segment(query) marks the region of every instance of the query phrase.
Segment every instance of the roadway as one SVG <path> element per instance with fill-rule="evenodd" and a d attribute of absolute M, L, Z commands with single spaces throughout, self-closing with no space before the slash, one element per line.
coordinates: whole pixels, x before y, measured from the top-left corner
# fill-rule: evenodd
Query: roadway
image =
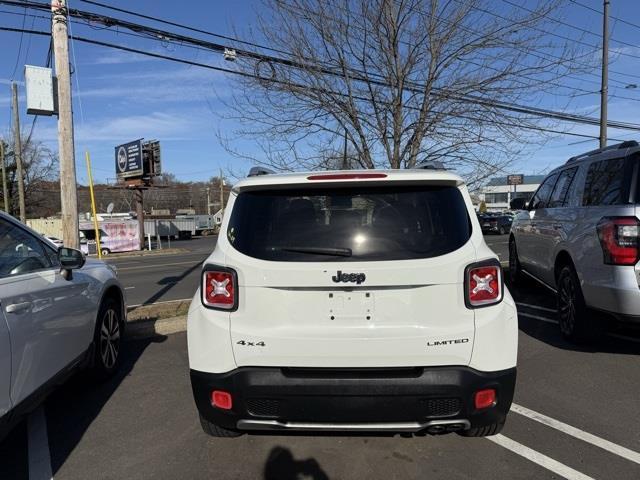
<path fill-rule="evenodd" d="M 217 236 L 197 237 L 192 239 L 172 242 L 170 246 L 187 250 L 188 252 L 168 255 L 158 254 L 143 256 L 119 257 L 107 257 L 105 261 L 116 266 L 118 270 L 118 276 L 124 287 L 129 306 L 192 298 L 199 284 L 201 266 L 203 262 L 213 251 Z"/>
<path fill-rule="evenodd" d="M 627 332 L 609 334 L 590 346 L 575 346 L 562 339 L 556 322 L 554 297 L 545 289 L 532 283 L 511 291 L 519 308 L 519 343 L 518 378 L 514 406 L 501 435 L 483 439 L 465 439 L 454 434 L 431 437 L 319 435 L 248 435 L 235 439 L 213 439 L 201 432 L 190 388 L 185 333 L 127 343 L 124 369 L 106 384 L 94 385 L 79 378 L 64 385 L 50 397 L 40 412 L 18 427 L 0 446 L 0 478 L 28 478 L 29 472 L 59 479 L 112 478 L 202 478 L 327 479 L 331 478 L 526 479 L 568 478 L 572 480 L 640 478 L 640 417 L 636 412 L 640 389 L 640 335 Z M 506 262 L 506 237 L 488 237 L 487 240 Z M 122 272 L 123 282 L 132 277 L 133 269 Z"/>

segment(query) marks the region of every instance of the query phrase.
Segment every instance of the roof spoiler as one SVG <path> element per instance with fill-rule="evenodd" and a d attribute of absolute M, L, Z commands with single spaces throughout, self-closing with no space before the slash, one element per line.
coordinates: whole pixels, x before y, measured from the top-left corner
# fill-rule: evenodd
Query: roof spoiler
<path fill-rule="evenodd" d="M 434 170 L 440 170 L 442 171 L 447 170 L 446 169 L 443 162 L 441 161 L 429 160 L 425 160 L 416 165 L 415 169 Z"/>
<path fill-rule="evenodd" d="M 251 168 L 247 176 L 250 177 L 266 175 L 270 174 L 274 174 L 275 172 L 271 170 L 264 167 L 256 166 Z"/>

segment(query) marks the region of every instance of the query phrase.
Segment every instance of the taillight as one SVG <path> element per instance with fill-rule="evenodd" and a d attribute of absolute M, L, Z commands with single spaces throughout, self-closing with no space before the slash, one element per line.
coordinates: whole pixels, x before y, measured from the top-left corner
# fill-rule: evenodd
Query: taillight
<path fill-rule="evenodd" d="M 495 389 L 484 389 L 476 392 L 474 396 L 474 405 L 476 409 L 484 409 L 489 408 L 495 406 L 497 402 L 496 393 Z"/>
<path fill-rule="evenodd" d="M 503 285 L 502 270 L 500 265 L 497 260 L 491 260 L 470 265 L 465 270 L 465 303 L 468 308 L 477 308 L 492 305 L 500 302 L 503 297 Z"/>
<path fill-rule="evenodd" d="M 639 259 L 639 251 L 640 221 L 635 217 L 603 217 L 597 225 L 597 230 L 603 252 L 605 264 L 616 265 L 635 265 Z"/>
<path fill-rule="evenodd" d="M 237 309 L 237 299 L 238 295 L 237 286 L 237 276 L 234 270 L 208 265 L 203 269 L 201 290 L 202 302 L 204 306 L 215 309 L 228 310 L 233 310 Z"/>

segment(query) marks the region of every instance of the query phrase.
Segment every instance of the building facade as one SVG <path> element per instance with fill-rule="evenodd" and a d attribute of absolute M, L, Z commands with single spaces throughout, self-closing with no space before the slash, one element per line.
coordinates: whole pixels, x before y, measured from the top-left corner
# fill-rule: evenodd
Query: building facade
<path fill-rule="evenodd" d="M 514 186 L 507 183 L 507 175 L 491 179 L 487 185 L 481 189 L 479 196 L 481 201 L 484 201 L 488 211 L 494 211 L 498 212 L 509 209 L 510 201 L 516 198 L 525 198 L 529 200 L 540 184 L 544 179 L 546 175 L 525 175 L 523 184 L 515 186 L 515 193 Z"/>

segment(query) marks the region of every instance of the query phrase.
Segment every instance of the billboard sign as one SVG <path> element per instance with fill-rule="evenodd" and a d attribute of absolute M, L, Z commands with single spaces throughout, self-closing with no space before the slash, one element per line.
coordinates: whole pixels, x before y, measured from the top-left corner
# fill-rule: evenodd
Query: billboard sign
<path fill-rule="evenodd" d="M 129 178 L 142 177 L 144 173 L 143 164 L 142 139 L 141 139 L 115 147 L 115 165 L 117 177 L 122 179 Z"/>
<path fill-rule="evenodd" d="M 524 182 L 524 175 L 520 174 L 515 174 L 513 175 L 508 175 L 507 178 L 507 184 L 510 185 L 522 185 Z"/>

